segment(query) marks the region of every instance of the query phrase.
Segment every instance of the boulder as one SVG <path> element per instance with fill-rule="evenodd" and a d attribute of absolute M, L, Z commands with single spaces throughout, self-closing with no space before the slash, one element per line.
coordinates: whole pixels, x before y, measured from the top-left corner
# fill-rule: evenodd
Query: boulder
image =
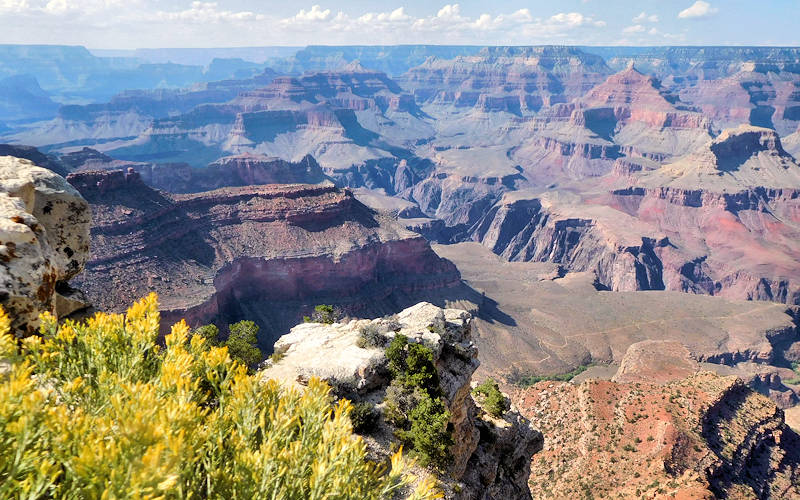
<path fill-rule="evenodd" d="M 17 335 L 32 334 L 38 327 L 38 315 L 45 311 L 60 315 L 76 310 L 75 295 L 59 300 L 57 290 L 70 288 L 61 286 L 83 270 L 89 256 L 90 209 L 88 204 L 64 178 L 27 160 L 9 156 L 0 157 L 0 280 L 0 303 L 12 318 L 12 328 Z M 60 311 L 58 304 L 67 305 L 71 311 Z"/>

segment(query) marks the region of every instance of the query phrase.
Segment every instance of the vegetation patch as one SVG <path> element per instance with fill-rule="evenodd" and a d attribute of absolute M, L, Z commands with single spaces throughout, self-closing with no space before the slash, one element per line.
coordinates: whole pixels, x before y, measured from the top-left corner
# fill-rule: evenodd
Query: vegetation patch
<path fill-rule="evenodd" d="M 399 452 L 393 457 L 389 471 L 367 460 L 366 444 L 352 432 L 353 406 L 347 401 L 333 402 L 328 385 L 316 378 L 301 392 L 272 381 L 262 382 L 231 356 L 228 346 L 214 346 L 201 334 L 192 335 L 184 321 L 174 325 L 161 346 L 157 345 L 160 318 L 155 294 L 131 306 L 126 315 L 98 313 L 84 323 L 68 321 L 59 326 L 54 316 L 43 314 L 40 335 L 18 341 L 10 332 L 10 319 L 0 311 L 0 358 L 10 366 L 0 381 L 0 498 L 358 498 L 377 499 L 390 498 L 413 480 L 405 472 L 410 465 Z M 411 498 L 437 498 L 432 479 L 422 480 Z"/>
<path fill-rule="evenodd" d="M 526 374 L 517 371 L 513 371 L 507 376 L 509 383 L 522 387 L 528 387 L 534 385 L 539 382 L 546 381 L 559 381 L 566 382 L 571 380 L 585 371 L 595 364 L 587 364 L 585 365 L 581 365 L 569 372 L 559 374 L 541 375 Z"/>
<path fill-rule="evenodd" d="M 358 347 L 366 349 L 373 348 L 381 348 L 385 345 L 386 337 L 381 332 L 380 328 L 374 324 L 368 324 L 368 325 L 361 327 L 358 332 L 359 336 L 356 343 Z"/>
<path fill-rule="evenodd" d="M 409 343 L 407 337 L 397 334 L 386 350 L 389 366 L 393 379 L 386 393 L 386 418 L 395 428 L 396 437 L 411 448 L 422 464 L 443 468 L 450 462 L 449 448 L 452 444 L 452 429 L 449 424 L 450 416 L 442 397 L 439 379 L 433 361 L 433 352 L 428 347 L 414 343 Z"/>
<path fill-rule="evenodd" d="M 487 413 L 496 418 L 501 418 L 510 408 L 510 403 L 501 392 L 498 385 L 494 379 L 489 378 L 477 386 L 472 390 L 472 394 L 480 398 L 481 405 Z"/>
<path fill-rule="evenodd" d="M 304 316 L 304 322 L 311 323 L 315 323 L 332 324 L 340 320 L 344 316 L 341 310 L 330 305 L 321 304 L 316 306 L 311 316 Z"/>

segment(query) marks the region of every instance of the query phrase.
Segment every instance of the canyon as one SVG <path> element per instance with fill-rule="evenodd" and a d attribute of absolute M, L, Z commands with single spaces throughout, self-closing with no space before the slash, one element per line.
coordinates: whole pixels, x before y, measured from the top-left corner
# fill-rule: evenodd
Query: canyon
<path fill-rule="evenodd" d="M 377 403 L 386 389 L 377 351 L 357 346 L 360 329 L 373 324 L 391 338 L 398 330 L 433 349 L 455 437 L 449 496 L 526 497 L 526 481 L 534 498 L 575 497 L 589 490 L 596 495 L 759 498 L 797 496 L 798 467 L 796 417 L 800 395 L 800 162 L 800 53 L 797 49 L 729 47 L 401 47 L 309 47 L 259 55 L 261 61 L 205 59 L 179 51 L 186 64 L 124 60 L 106 61 L 79 50 L 54 47 L 84 73 L 110 72 L 105 87 L 77 92 L 61 66 L 32 64 L 32 52 L 0 51 L 0 94 L 12 96 L 0 115 L 0 177 L 20 170 L 33 172 L 5 194 L 8 214 L 0 261 L 9 295 L 0 298 L 20 319 L 14 326 L 20 335 L 35 331 L 38 311 L 83 318 L 95 309 L 118 312 L 149 292 L 158 292 L 165 326 L 184 317 L 192 328 L 213 322 L 226 336 L 228 324 L 248 318 L 258 325 L 267 376 L 300 386 L 312 371 L 337 386 L 355 381 L 358 397 Z M 493 421 L 469 392 L 471 380 L 495 378 L 514 404 L 504 421 Z M 343 318 L 334 324 L 300 323 L 319 303 L 332 305 Z M 54 227 L 40 200 L 49 196 L 70 224 Z M 11 57 L 30 63 L 31 78 L 9 71 Z M 383 460 L 388 451 L 385 432 L 369 446 Z M 121 88 L 117 79 L 128 70 L 142 77 Z M 20 273 L 37 274 L 46 287 L 16 278 Z"/>
<path fill-rule="evenodd" d="M 126 171 L 90 171 L 71 174 L 68 179 L 92 206 L 92 250 L 84 271 L 73 283 L 86 291 L 91 302 L 98 310 L 121 311 L 125 304 L 152 291 L 159 294 L 165 324 L 184 318 L 193 326 L 216 322 L 224 331 L 228 324 L 247 317 L 262 326 L 261 346 L 269 352 L 275 339 L 320 303 L 333 304 L 349 314 L 365 316 L 383 315 L 460 284 L 460 276 L 455 266 L 435 254 L 425 239 L 358 202 L 350 192 L 330 185 L 269 185 L 226 188 L 196 194 L 174 195 L 151 189 L 133 169 Z"/>

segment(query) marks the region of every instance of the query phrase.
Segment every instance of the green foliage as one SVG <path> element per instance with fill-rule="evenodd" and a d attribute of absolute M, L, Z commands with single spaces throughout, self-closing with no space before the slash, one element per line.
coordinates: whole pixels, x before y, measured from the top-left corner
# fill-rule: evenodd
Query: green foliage
<path fill-rule="evenodd" d="M 250 368 L 256 365 L 262 358 L 262 352 L 257 346 L 257 334 L 260 328 L 252 321 L 241 321 L 229 326 L 229 337 L 224 343 L 233 359 Z"/>
<path fill-rule="evenodd" d="M 396 334 L 390 343 L 390 344 L 385 353 L 389 362 L 389 369 L 393 377 L 397 377 L 403 374 L 407 370 L 406 361 L 406 348 L 408 344 L 408 338 L 401 334 Z"/>
<path fill-rule="evenodd" d="M 443 466 L 448 463 L 449 457 L 448 450 L 453 443 L 452 438 L 452 433 L 448 426 L 451 415 L 446 409 L 442 399 L 430 397 L 427 393 L 421 392 L 420 398 L 409 414 L 410 430 L 400 434 L 413 445 L 413 449 L 423 465 Z"/>
<path fill-rule="evenodd" d="M 370 324 L 359 328 L 359 336 L 357 340 L 357 346 L 364 349 L 373 348 L 381 348 L 385 343 L 385 337 L 381 332 L 378 326 Z"/>
<path fill-rule="evenodd" d="M 374 405 L 368 402 L 361 402 L 353 405 L 350 417 L 354 431 L 359 434 L 368 434 L 375 430 L 380 416 L 379 412 Z"/>
<path fill-rule="evenodd" d="M 784 380 L 784 383 L 792 385 L 800 385 L 800 363 L 796 362 L 791 362 L 791 366 L 796 376 L 786 380 Z"/>
<path fill-rule="evenodd" d="M 165 338 L 165 348 L 157 346 L 160 318 L 155 294 L 131 306 L 126 315 L 99 313 L 82 324 L 68 321 L 59 326 L 53 316 L 43 315 L 41 333 L 19 342 L 9 333 L 10 319 L 0 311 L 0 358 L 10 366 L 0 379 L 0 498 L 265 498 L 310 499 L 389 498 L 413 480 L 406 472 L 409 465 L 398 451 L 388 472 L 367 460 L 366 444 L 352 433 L 350 403 L 344 400 L 333 405 L 328 385 L 313 378 L 303 392 L 281 386 L 277 381 L 260 381 L 229 355 L 228 347 L 210 346 L 202 335 L 191 335 L 185 322 L 177 323 Z M 411 496 L 415 498 L 437 498 L 431 480 L 426 478 Z"/>
<path fill-rule="evenodd" d="M 219 336 L 219 330 L 217 326 L 213 324 L 207 324 L 199 327 L 192 331 L 192 335 L 198 335 L 204 338 L 208 345 L 220 345 Z"/>
<path fill-rule="evenodd" d="M 510 403 L 501 392 L 497 383 L 492 378 L 488 378 L 482 383 L 473 389 L 472 394 L 483 397 L 482 406 L 485 411 L 494 417 L 499 418 L 503 416 L 510 408 Z"/>
<path fill-rule="evenodd" d="M 397 334 L 387 349 L 386 354 L 393 380 L 386 392 L 386 419 L 396 427 L 396 437 L 411 447 L 422 464 L 443 467 L 450 461 L 448 451 L 452 443 L 452 430 L 448 424 L 451 416 L 447 410 L 441 396 L 438 374 L 433 363 L 433 352 L 426 346 L 409 342 L 407 337 Z"/>
<path fill-rule="evenodd" d="M 342 312 L 338 309 L 330 305 L 321 304 L 316 306 L 314 311 L 311 316 L 304 316 L 304 322 L 332 324 L 338 321 L 342 316 Z"/>
<path fill-rule="evenodd" d="M 523 374 L 515 371 L 508 375 L 509 382 L 515 385 L 523 387 L 528 387 L 543 381 L 559 381 L 566 382 L 571 380 L 585 371 L 594 364 L 588 364 L 586 365 L 581 365 L 571 371 L 561 374 L 541 375 Z"/>

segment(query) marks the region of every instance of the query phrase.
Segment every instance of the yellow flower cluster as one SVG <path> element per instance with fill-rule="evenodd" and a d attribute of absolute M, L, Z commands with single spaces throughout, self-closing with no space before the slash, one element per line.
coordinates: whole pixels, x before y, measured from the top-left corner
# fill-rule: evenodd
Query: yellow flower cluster
<path fill-rule="evenodd" d="M 125 315 L 99 313 L 84 323 L 69 322 L 59 325 L 53 316 L 43 315 L 40 335 L 19 342 L 11 335 L 9 318 L 0 308 L 0 498 L 172 498 L 369 499 L 388 498 L 407 489 L 414 480 L 400 451 L 393 457 L 389 470 L 366 460 L 366 445 L 351 430 L 349 401 L 333 405 L 328 385 L 313 379 L 302 393 L 269 380 L 264 384 L 228 356 L 227 349 L 209 346 L 201 336 L 192 336 L 184 321 L 173 326 L 161 349 L 157 342 L 160 318 L 155 294 L 135 303 Z M 430 480 L 422 480 L 408 498 L 424 499 L 440 497 Z"/>

